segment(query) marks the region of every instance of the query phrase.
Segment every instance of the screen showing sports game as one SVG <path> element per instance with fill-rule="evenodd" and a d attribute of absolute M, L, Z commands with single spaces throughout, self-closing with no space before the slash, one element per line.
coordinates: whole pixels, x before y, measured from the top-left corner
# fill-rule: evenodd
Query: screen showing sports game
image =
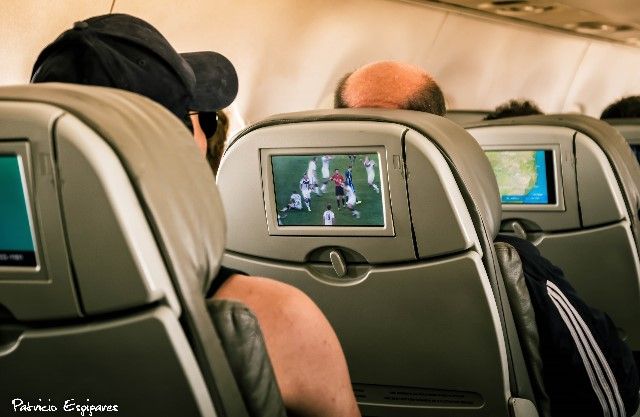
<path fill-rule="evenodd" d="M 548 205 L 556 203 L 556 195 L 554 185 L 554 171 L 553 150 L 506 150 L 502 151 L 485 151 L 497 178 L 502 204 L 520 204 L 524 205 L 543 204 Z"/>
<path fill-rule="evenodd" d="M 380 159 L 378 153 L 357 153 L 351 154 L 283 155 L 271 155 L 271 163 L 273 175 L 278 226 L 324 226 L 328 227 L 353 226 L 384 227 L 383 197 L 380 176 Z"/>
<path fill-rule="evenodd" d="M 25 181 L 22 169 L 22 161 L 19 155 L 0 155 L 0 266 L 23 267 L 36 267 L 36 259 L 32 233 L 31 232 L 29 212 L 25 192 Z"/>

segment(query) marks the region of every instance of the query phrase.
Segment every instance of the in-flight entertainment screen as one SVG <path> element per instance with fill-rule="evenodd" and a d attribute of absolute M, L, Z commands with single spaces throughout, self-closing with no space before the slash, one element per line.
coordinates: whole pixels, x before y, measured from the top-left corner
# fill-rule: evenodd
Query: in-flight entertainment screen
<path fill-rule="evenodd" d="M 553 150 L 497 150 L 485 151 L 497 178 L 502 204 L 543 205 L 551 205 L 556 204 L 556 194 L 555 190 Z"/>
<path fill-rule="evenodd" d="M 33 238 L 31 230 L 29 209 L 27 201 L 25 181 L 21 157 L 15 154 L 11 155 L 0 155 L 0 266 L 19 267 L 37 267 Z"/>
<path fill-rule="evenodd" d="M 638 162 L 640 162 L 640 145 L 635 144 L 631 144 L 630 146 Z"/>
<path fill-rule="evenodd" d="M 274 184 L 276 212 L 278 226 L 322 226 L 331 227 L 350 226 L 385 227 L 385 220 L 383 206 L 383 190 L 380 180 L 380 159 L 378 153 L 354 153 L 352 154 L 327 154 L 271 155 L 271 162 Z"/>

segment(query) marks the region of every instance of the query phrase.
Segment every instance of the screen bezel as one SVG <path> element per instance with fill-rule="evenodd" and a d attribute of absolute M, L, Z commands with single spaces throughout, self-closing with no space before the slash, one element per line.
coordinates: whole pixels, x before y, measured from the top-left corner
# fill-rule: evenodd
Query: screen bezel
<path fill-rule="evenodd" d="M 501 203 L 503 211 L 565 211 L 563 189 L 561 184 L 560 175 L 560 149 L 559 145 L 543 144 L 545 145 L 533 144 L 525 145 L 510 145 L 506 146 L 500 145 L 482 145 L 483 151 L 487 152 L 504 151 L 502 152 L 513 151 L 540 151 L 551 152 L 552 157 L 550 159 L 553 166 L 550 168 L 546 166 L 547 178 L 547 190 L 552 183 L 555 197 L 555 203 L 539 204 L 513 203 Z M 547 158 L 545 152 L 545 161 L 550 162 Z M 551 172 L 551 177 L 548 176 Z"/>
<path fill-rule="evenodd" d="M 263 194 L 268 234 L 278 236 L 395 236 L 388 184 L 388 162 L 386 156 L 386 148 L 382 146 L 373 146 L 351 147 L 316 147 L 302 148 L 298 147 L 286 148 L 260 148 L 260 158 Z M 378 154 L 379 162 L 378 167 L 384 226 L 326 226 L 322 225 L 312 226 L 280 226 L 277 221 L 275 190 L 271 156 L 290 156 L 356 154 L 374 154 Z"/>
<path fill-rule="evenodd" d="M 35 260 L 35 266 L 0 265 L 0 272 L 38 272 L 41 268 L 41 264 L 39 252 L 39 248 L 34 218 L 35 209 L 31 192 L 33 187 L 31 172 L 31 161 L 29 157 L 29 153 L 26 146 L 26 142 L 6 142 L 2 141 L 0 144 L 0 156 L 17 156 L 24 197 L 27 210 L 30 231 L 33 244 Z"/>

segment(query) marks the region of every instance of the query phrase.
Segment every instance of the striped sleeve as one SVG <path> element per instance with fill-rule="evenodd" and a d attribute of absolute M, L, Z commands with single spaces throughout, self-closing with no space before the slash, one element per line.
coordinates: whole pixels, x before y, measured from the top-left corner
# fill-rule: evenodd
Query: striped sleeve
<path fill-rule="evenodd" d="M 557 309 L 564 323 L 568 329 L 576 346 L 595 394 L 602 408 L 604 417 L 622 417 L 627 416 L 615 377 L 602 352 L 590 330 L 580 315 L 558 287 L 552 281 L 547 281 L 546 286 L 548 295 Z"/>

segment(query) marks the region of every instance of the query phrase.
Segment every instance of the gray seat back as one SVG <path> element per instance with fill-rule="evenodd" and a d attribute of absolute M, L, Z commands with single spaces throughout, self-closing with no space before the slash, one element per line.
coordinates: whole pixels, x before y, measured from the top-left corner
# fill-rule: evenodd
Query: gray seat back
<path fill-rule="evenodd" d="M 110 406 L 127 415 L 202 415 L 247 415 L 204 302 L 203 293 L 217 273 L 225 239 L 225 222 L 212 174 L 181 123 L 157 103 L 133 94 L 109 89 L 58 84 L 0 88 L 0 163 L 12 179 L 3 185 L 14 189 L 9 206 L 0 204 L 0 210 L 24 221 L 17 228 L 0 218 L 0 230 L 11 229 L 0 250 L 0 348 L 0 396 L 4 404 L 53 406 L 62 411 L 65 404 Z M 35 262 L 20 262 L 20 256 L 32 257 Z"/>
<path fill-rule="evenodd" d="M 474 122 L 482 121 L 486 116 L 490 112 L 485 110 L 448 110 L 446 114 L 446 118 L 460 125 L 465 125 Z"/>
<path fill-rule="evenodd" d="M 589 304 L 610 314 L 625 336 L 632 349 L 640 351 L 640 267 L 638 255 L 638 221 L 640 169 L 629 147 L 617 131 L 604 122 L 584 116 L 572 115 L 551 115 L 547 116 L 532 116 L 483 122 L 466 127 L 486 151 L 507 150 L 546 150 L 552 152 L 552 164 L 554 168 L 546 180 L 555 186 L 556 202 L 548 205 L 503 205 L 503 231 L 514 231 L 514 220 L 517 229 L 536 244 L 544 256 L 563 269 L 567 277 Z"/>
<path fill-rule="evenodd" d="M 246 129 L 233 140 L 223 157 L 217 178 L 231 232 L 222 264 L 252 274 L 276 278 L 300 288 L 316 302 L 331 322 L 345 351 L 356 396 L 364 415 L 494 416 L 535 415 L 530 387 L 492 245 L 499 224 L 500 212 L 497 187 L 489 165 L 479 146 L 464 130 L 444 118 L 409 111 L 335 110 L 276 116 Z M 307 168 L 306 160 L 328 154 L 335 156 L 330 169 L 344 170 L 351 159 L 361 218 L 354 220 L 346 209 L 336 210 L 337 226 L 324 226 L 320 221 L 326 205 L 336 203 L 332 184 L 325 195 L 310 194 L 311 212 L 304 205 L 299 213 L 281 212 Z M 367 187 L 365 169 L 359 159 L 364 154 L 373 154 L 380 165 L 374 177 L 381 194 Z M 274 161 L 283 156 L 299 158 L 303 163 L 285 171 Z M 375 220 L 359 224 L 378 203 L 383 209 Z M 288 224 L 285 215 L 311 219 L 307 226 Z M 291 184 L 282 195 L 281 183 Z M 319 164 L 316 177 L 322 178 Z"/>
<path fill-rule="evenodd" d="M 620 134 L 624 137 L 630 146 L 637 160 L 640 162 L 640 118 L 631 118 L 627 119 L 610 119 L 604 120 L 618 130 Z"/>

